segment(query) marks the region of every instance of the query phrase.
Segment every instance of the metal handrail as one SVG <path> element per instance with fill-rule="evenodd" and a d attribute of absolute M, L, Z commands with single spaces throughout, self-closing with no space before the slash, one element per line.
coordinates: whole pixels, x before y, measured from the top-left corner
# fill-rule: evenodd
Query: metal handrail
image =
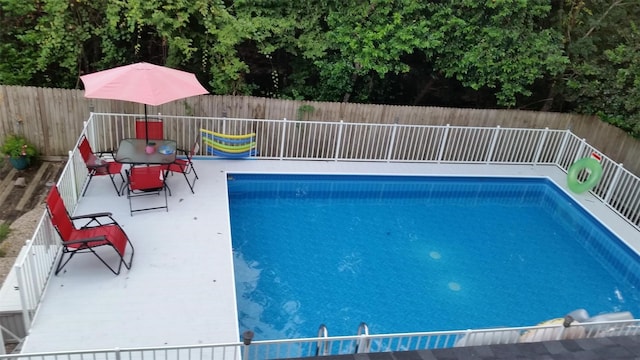
<path fill-rule="evenodd" d="M 358 327 L 358 331 L 357 334 L 359 338 L 356 340 L 356 344 L 354 353 L 366 353 L 370 352 L 371 340 L 368 336 L 369 336 L 369 330 L 367 325 L 365 322 L 361 322 Z"/>
<path fill-rule="evenodd" d="M 315 356 L 320 356 L 329 355 L 330 351 L 329 342 L 320 339 L 324 339 L 328 338 L 328 330 L 324 323 L 319 326 L 317 338 L 318 337 L 319 338 L 316 347 Z"/>

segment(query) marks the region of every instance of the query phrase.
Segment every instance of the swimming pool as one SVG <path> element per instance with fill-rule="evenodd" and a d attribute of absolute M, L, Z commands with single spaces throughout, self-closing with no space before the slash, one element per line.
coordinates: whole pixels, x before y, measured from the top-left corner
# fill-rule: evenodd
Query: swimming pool
<path fill-rule="evenodd" d="M 229 174 L 228 185 L 240 331 L 253 330 L 257 340 L 316 336 L 319 324 L 326 324 L 330 336 L 355 335 L 360 322 L 366 322 L 372 334 L 533 325 L 549 318 L 560 317 L 577 308 L 585 308 L 592 314 L 615 311 L 628 311 L 640 315 L 639 266 L 638 256 L 624 245 L 606 228 L 594 219 L 547 178 L 486 178 L 452 177 Z"/>

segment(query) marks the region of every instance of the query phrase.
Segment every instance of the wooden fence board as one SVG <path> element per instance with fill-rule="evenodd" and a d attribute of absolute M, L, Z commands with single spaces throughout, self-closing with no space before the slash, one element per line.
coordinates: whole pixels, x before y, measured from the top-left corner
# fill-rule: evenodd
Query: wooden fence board
<path fill-rule="evenodd" d="M 157 106 L 147 106 L 149 116 L 168 115 L 260 119 L 297 119 L 335 122 L 340 121 L 359 123 L 395 123 L 413 125 L 442 125 L 515 128 L 534 128 L 569 129 L 616 161 L 624 163 L 626 168 L 640 175 L 640 143 L 623 131 L 592 116 L 558 113 L 511 110 L 429 107 L 300 101 L 241 96 L 201 95 Z M 0 140 L 10 133 L 23 134 L 36 145 L 42 154 L 48 156 L 66 156 L 66 152 L 74 146 L 83 123 L 91 112 L 134 114 L 144 114 L 144 105 L 126 101 L 93 99 L 84 98 L 82 90 L 56 89 L 0 85 Z M 130 133 L 132 129 L 121 128 L 116 131 Z M 175 134 L 182 137 L 187 134 Z"/>

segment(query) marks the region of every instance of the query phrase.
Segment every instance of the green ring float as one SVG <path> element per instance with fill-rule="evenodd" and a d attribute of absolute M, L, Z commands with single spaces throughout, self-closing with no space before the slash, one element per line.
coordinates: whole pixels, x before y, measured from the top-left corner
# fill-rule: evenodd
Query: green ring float
<path fill-rule="evenodd" d="M 595 187 L 601 178 L 603 171 L 601 164 L 595 159 L 589 157 L 587 158 L 583 158 L 578 160 L 569 167 L 567 174 L 567 183 L 570 190 L 578 194 L 588 191 Z M 581 171 L 586 169 L 590 172 L 586 180 L 582 182 L 578 180 L 578 176 Z"/>

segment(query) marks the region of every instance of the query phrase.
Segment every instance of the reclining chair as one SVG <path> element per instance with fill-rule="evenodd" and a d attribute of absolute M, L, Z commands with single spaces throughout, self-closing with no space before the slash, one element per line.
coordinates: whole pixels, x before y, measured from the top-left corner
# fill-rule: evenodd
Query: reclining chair
<path fill-rule="evenodd" d="M 127 269 L 131 268 L 134 251 L 133 245 L 124 231 L 108 212 L 89 214 L 71 217 L 67 211 L 63 200 L 57 187 L 54 185 L 47 197 L 46 202 L 47 209 L 53 225 L 62 240 L 62 254 L 55 271 L 56 276 L 76 254 L 85 253 L 92 253 L 108 268 L 117 276 L 123 264 Z M 110 265 L 104 257 L 105 254 L 100 254 L 94 250 L 103 246 L 107 246 L 113 248 L 119 259 L 117 267 Z M 131 247 L 131 253 L 128 260 L 124 260 L 127 244 Z M 86 221 L 85 225 L 78 228 L 74 223 L 77 219 Z"/>

